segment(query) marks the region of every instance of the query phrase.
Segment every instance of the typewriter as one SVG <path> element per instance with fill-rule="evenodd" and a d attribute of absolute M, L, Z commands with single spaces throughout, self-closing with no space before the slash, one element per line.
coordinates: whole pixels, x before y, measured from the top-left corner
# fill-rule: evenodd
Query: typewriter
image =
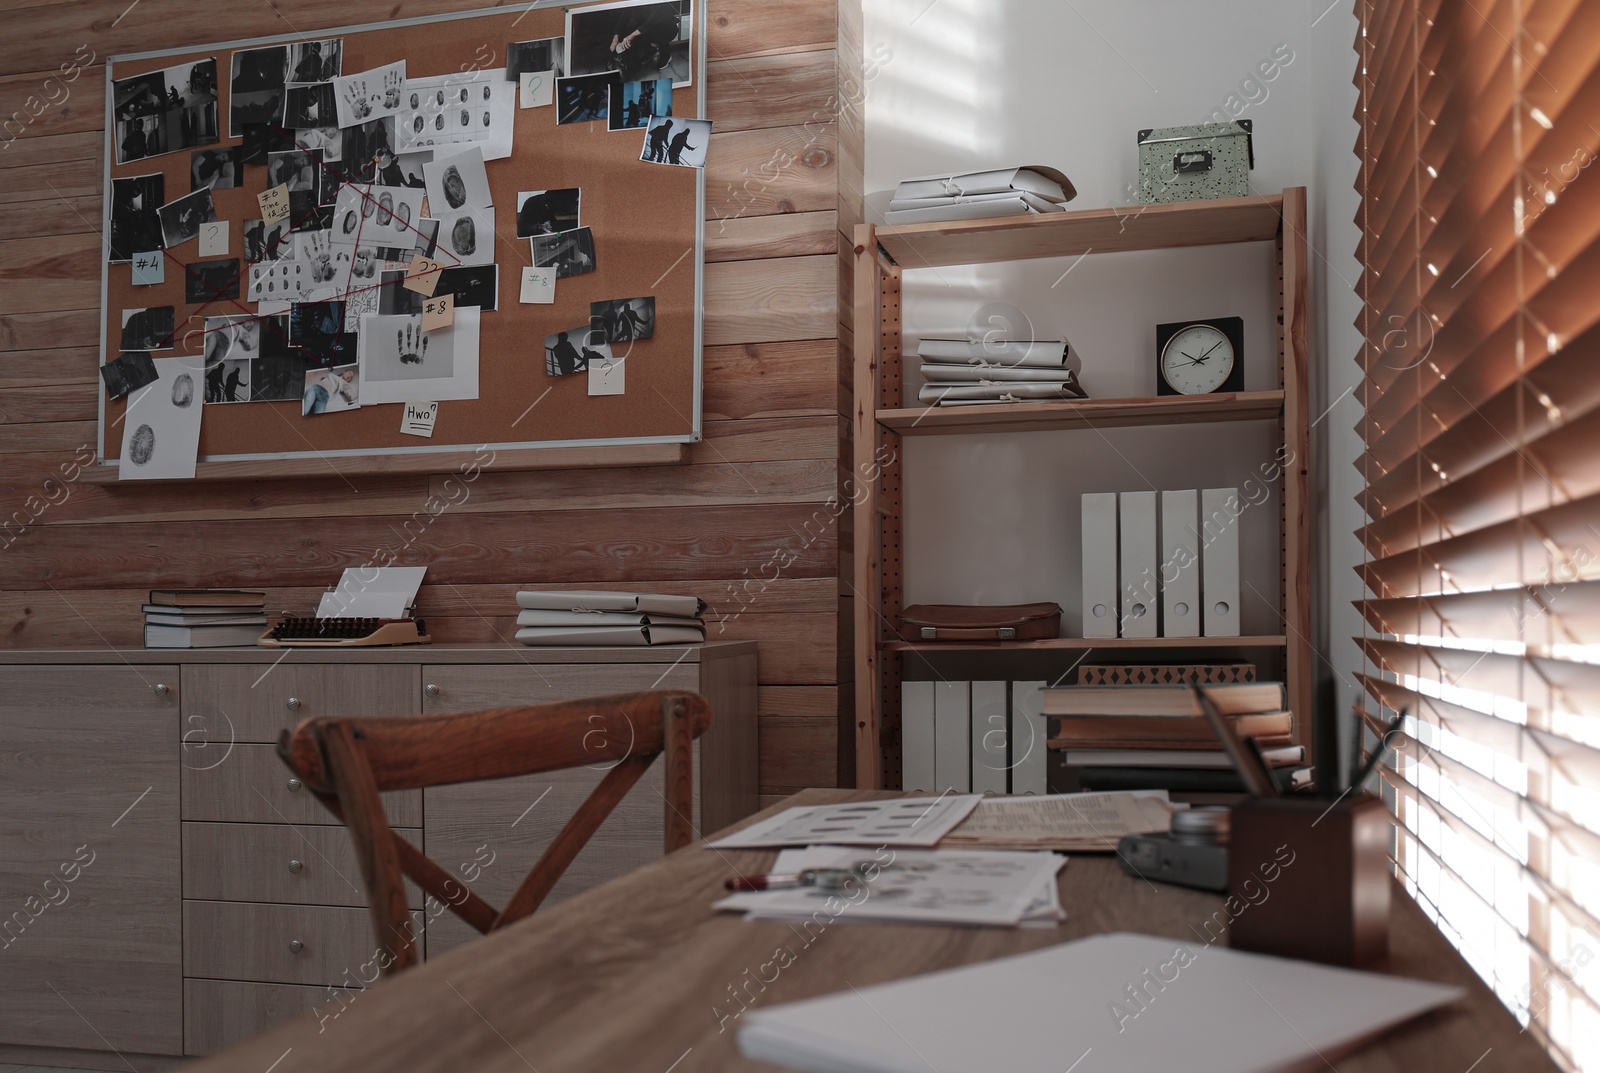
<path fill-rule="evenodd" d="M 424 621 L 414 617 L 391 619 L 363 617 L 303 617 L 289 616 L 270 627 L 258 640 L 257 645 L 267 647 L 295 647 L 380 646 L 431 643 Z"/>

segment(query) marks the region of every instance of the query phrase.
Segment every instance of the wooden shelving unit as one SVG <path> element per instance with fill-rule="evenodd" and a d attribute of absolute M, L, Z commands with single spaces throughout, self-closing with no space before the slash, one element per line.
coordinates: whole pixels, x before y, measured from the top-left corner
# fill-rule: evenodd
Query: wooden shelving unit
<path fill-rule="evenodd" d="M 965 651 L 1213 651 L 1221 649 L 1269 650 L 1281 656 L 1292 709 L 1309 713 L 1313 693 L 1309 591 L 1310 549 L 1307 372 L 1308 299 L 1305 189 L 1296 187 L 1280 195 L 891 227 L 857 224 L 854 248 L 855 379 L 854 460 L 854 551 L 855 763 L 857 787 L 897 786 L 900 666 L 902 654 Z M 1062 638 L 1042 641 L 957 644 L 903 642 L 891 630 L 903 606 L 901 484 L 898 467 L 878 464 L 891 450 L 898 459 L 901 437 L 1189 424 L 1274 419 L 1291 454 L 1281 477 L 1279 635 L 1140 639 Z M 1200 396 L 1081 400 L 952 407 L 902 407 L 902 270 L 1027 259 L 1260 241 L 1275 242 L 1278 268 L 1278 387 L 1274 390 Z"/>

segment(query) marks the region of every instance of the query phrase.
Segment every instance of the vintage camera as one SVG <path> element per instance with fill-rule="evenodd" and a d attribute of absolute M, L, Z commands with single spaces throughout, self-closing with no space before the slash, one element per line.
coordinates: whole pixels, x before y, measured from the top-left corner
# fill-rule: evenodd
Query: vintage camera
<path fill-rule="evenodd" d="M 1124 872 L 1149 880 L 1166 882 L 1212 891 L 1226 891 L 1228 887 L 1228 848 L 1231 815 L 1225 807 L 1179 809 L 1173 813 L 1168 832 L 1126 835 L 1118 843 L 1117 855 Z"/>

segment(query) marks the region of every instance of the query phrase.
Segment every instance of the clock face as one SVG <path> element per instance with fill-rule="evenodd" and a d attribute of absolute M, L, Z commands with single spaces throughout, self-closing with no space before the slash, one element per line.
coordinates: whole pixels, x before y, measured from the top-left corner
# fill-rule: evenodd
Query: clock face
<path fill-rule="evenodd" d="M 1214 392 L 1225 383 L 1233 369 L 1237 357 L 1229 338 L 1218 328 L 1205 324 L 1196 324 L 1181 329 L 1169 340 L 1161 354 L 1161 374 L 1167 385 L 1180 394 L 1194 395 Z"/>

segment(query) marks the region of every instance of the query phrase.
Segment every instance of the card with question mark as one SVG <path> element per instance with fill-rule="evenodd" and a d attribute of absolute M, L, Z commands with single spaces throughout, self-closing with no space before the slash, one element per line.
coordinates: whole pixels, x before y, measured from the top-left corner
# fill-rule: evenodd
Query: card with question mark
<path fill-rule="evenodd" d="M 545 106 L 553 104 L 553 93 L 555 77 L 553 70 L 540 72 L 522 72 L 519 76 L 519 106 L 524 109 Z"/>
<path fill-rule="evenodd" d="M 230 237 L 229 220 L 220 220 L 201 224 L 199 236 L 199 248 L 198 255 L 202 257 L 213 256 L 222 256 L 229 253 L 230 245 Z"/>

